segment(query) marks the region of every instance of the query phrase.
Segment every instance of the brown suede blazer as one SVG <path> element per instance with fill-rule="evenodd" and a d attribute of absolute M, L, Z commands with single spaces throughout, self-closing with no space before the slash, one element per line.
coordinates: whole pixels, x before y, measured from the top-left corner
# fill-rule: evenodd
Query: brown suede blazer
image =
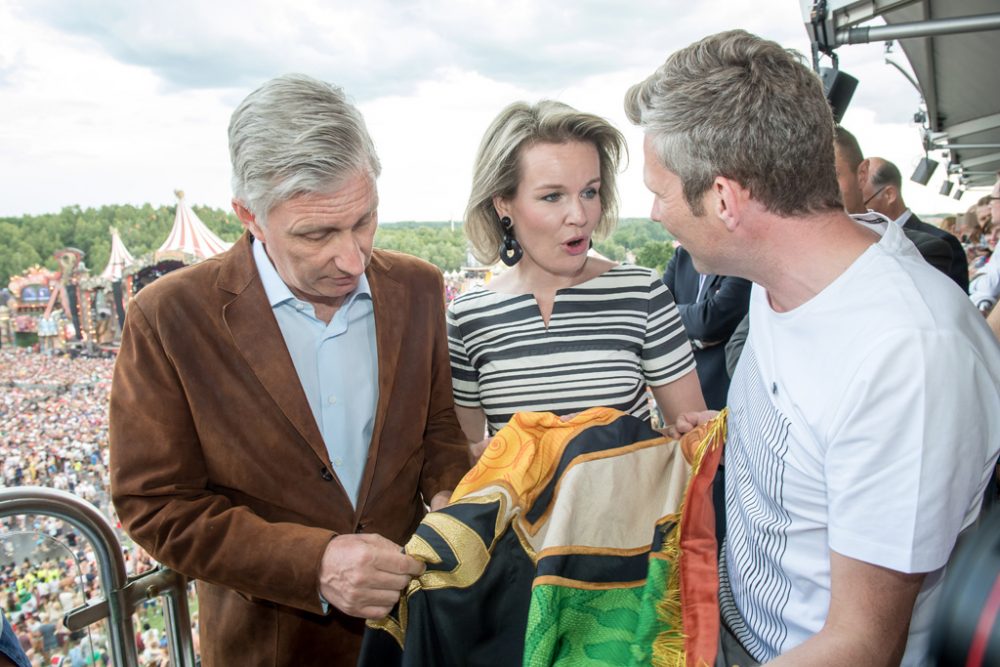
<path fill-rule="evenodd" d="M 377 337 L 379 398 L 371 444 L 356 511 L 337 479 L 254 264 L 248 234 L 228 252 L 163 277 L 141 291 L 130 303 L 113 381 L 110 412 L 111 480 L 115 508 L 128 534 L 162 563 L 198 580 L 201 645 L 205 667 L 268 665 L 354 665 L 364 623 L 332 609 L 324 616 L 317 588 L 318 566 L 327 543 L 337 534 L 370 531 L 404 544 L 425 513 L 423 500 L 454 487 L 469 467 L 465 440 L 454 412 L 440 271 L 422 260 L 395 252 L 375 250 L 367 273 L 373 297 Z"/>

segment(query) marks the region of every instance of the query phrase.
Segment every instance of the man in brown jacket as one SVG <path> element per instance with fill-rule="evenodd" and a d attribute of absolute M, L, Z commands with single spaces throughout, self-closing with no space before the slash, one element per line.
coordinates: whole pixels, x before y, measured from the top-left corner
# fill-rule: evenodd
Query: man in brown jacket
<path fill-rule="evenodd" d="M 339 89 L 304 76 L 292 75 L 272 80 L 248 96 L 234 113 L 229 127 L 235 210 L 248 232 L 227 252 L 159 279 L 136 296 L 129 308 L 111 396 L 111 482 L 116 509 L 129 535 L 162 563 L 198 580 L 201 645 L 205 667 L 239 665 L 354 665 L 365 618 L 383 617 L 423 566 L 400 551 L 426 510 L 443 505 L 468 466 L 465 440 L 454 413 L 440 272 L 428 263 L 402 254 L 374 249 L 379 163 L 361 117 Z"/>

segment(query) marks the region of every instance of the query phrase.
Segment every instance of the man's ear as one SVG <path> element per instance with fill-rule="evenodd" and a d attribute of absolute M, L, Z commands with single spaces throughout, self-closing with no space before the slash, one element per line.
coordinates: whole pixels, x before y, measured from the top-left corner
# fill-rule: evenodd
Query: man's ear
<path fill-rule="evenodd" d="M 859 165 L 857 171 L 857 179 L 859 186 L 863 188 L 868 183 L 870 168 L 869 160 L 866 157 Z"/>
<path fill-rule="evenodd" d="M 707 198 L 710 209 L 725 225 L 731 232 L 738 226 L 749 202 L 749 191 L 737 181 L 717 175 L 711 186 Z"/>
<path fill-rule="evenodd" d="M 255 238 L 259 239 L 262 243 L 266 243 L 265 237 L 262 227 L 257 222 L 254 213 L 247 208 L 240 200 L 233 199 L 231 203 L 234 211 L 246 230 L 251 232 Z"/>

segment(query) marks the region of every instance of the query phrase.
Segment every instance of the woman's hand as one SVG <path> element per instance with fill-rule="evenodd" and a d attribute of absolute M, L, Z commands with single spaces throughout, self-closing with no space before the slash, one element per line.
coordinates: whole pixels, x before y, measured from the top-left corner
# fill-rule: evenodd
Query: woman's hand
<path fill-rule="evenodd" d="M 487 448 L 492 439 L 493 438 L 488 437 L 480 441 L 469 444 L 469 451 L 470 463 L 474 466 Z"/>
<path fill-rule="evenodd" d="M 669 437 L 679 437 L 708 422 L 715 418 L 720 412 L 716 410 L 704 410 L 687 412 L 681 414 L 674 425 L 668 427 L 667 430 L 673 429 L 675 434 Z"/>

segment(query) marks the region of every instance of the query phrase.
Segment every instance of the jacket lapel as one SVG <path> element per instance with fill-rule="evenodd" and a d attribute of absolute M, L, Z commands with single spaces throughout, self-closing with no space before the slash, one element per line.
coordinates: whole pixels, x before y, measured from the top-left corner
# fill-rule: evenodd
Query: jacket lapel
<path fill-rule="evenodd" d="M 233 298 L 224 308 L 223 319 L 231 334 L 235 344 L 264 388 L 282 412 L 326 467 L 332 471 L 328 453 L 269 303 L 253 259 L 249 233 L 245 234 L 230 252 L 219 275 L 218 288 L 233 294 Z"/>
<path fill-rule="evenodd" d="M 376 334 L 379 394 L 372 437 L 357 503 L 357 515 L 361 515 L 372 484 L 380 451 L 382 435 L 390 405 L 405 327 L 409 319 L 409 308 L 408 289 L 391 275 L 391 257 L 375 249 L 367 274 L 372 294 Z"/>

